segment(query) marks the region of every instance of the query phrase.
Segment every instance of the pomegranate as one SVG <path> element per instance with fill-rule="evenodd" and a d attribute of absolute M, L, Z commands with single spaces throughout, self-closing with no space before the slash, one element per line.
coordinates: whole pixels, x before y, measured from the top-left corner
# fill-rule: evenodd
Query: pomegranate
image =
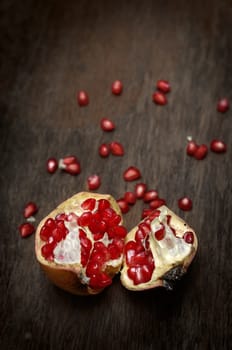
<path fill-rule="evenodd" d="M 133 291 L 137 291 L 149 289 L 162 286 L 170 290 L 173 288 L 174 282 L 181 278 L 186 272 L 197 251 L 197 238 L 195 232 L 180 218 L 165 206 L 161 206 L 158 210 L 147 211 L 148 216 L 143 219 L 139 224 L 128 233 L 125 240 L 123 267 L 121 271 L 121 281 L 124 287 Z"/>
<path fill-rule="evenodd" d="M 37 259 L 41 266 L 53 283 L 61 288 L 74 294 L 97 294 L 112 283 L 112 279 L 116 273 L 118 273 L 121 267 L 123 258 L 124 240 L 127 233 L 123 223 L 120 209 L 116 201 L 109 195 L 94 194 L 86 192 L 82 192 L 75 195 L 61 204 L 46 217 L 41 221 L 36 231 L 35 244 L 35 250 Z"/>

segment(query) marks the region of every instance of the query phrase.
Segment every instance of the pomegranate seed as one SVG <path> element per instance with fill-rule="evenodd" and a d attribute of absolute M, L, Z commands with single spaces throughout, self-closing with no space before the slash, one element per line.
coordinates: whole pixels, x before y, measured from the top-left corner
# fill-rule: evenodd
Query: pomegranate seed
<path fill-rule="evenodd" d="M 149 202 L 158 198 L 158 192 L 155 190 L 150 190 L 146 192 L 145 193 L 143 198 L 144 202 Z"/>
<path fill-rule="evenodd" d="M 189 231 L 185 232 L 185 233 L 183 237 L 186 243 L 192 244 L 194 241 L 194 236 L 193 232 Z"/>
<path fill-rule="evenodd" d="M 98 151 L 100 156 L 103 157 L 108 157 L 110 153 L 110 146 L 108 144 L 104 143 L 99 146 L 99 150 Z"/>
<path fill-rule="evenodd" d="M 197 150 L 198 148 L 198 146 L 195 141 L 192 141 L 188 142 L 186 150 L 186 153 L 191 156 L 193 156 Z"/>
<path fill-rule="evenodd" d="M 159 198 L 152 200 L 149 204 L 150 208 L 153 209 L 153 210 L 158 208 L 163 205 L 166 205 L 166 201 L 165 200 L 161 198 Z"/>
<path fill-rule="evenodd" d="M 136 200 L 136 196 L 134 192 L 128 192 L 130 191 L 126 192 L 125 191 L 124 197 L 125 201 L 129 204 L 131 205 L 135 204 Z"/>
<path fill-rule="evenodd" d="M 50 158 L 47 160 L 46 167 L 47 171 L 51 174 L 55 173 L 55 171 L 56 171 L 58 167 L 58 163 L 56 159 L 54 158 Z"/>
<path fill-rule="evenodd" d="M 144 183 L 137 183 L 135 186 L 135 193 L 137 198 L 139 199 L 143 198 L 145 193 L 147 189 L 147 185 Z"/>
<path fill-rule="evenodd" d="M 28 218 L 36 213 L 37 213 L 38 209 L 37 205 L 33 202 L 29 202 L 24 208 L 24 212 L 23 214 L 25 218 Z"/>
<path fill-rule="evenodd" d="M 88 198 L 82 202 L 81 207 L 81 208 L 85 210 L 89 210 L 91 211 L 95 208 L 96 200 L 95 198 Z"/>
<path fill-rule="evenodd" d="M 126 199 L 121 198 L 117 200 L 117 202 L 120 208 L 122 213 L 124 214 L 128 212 L 129 210 L 130 209 L 128 203 L 124 200 Z"/>
<path fill-rule="evenodd" d="M 194 158 L 198 160 L 200 160 L 204 159 L 207 155 L 208 151 L 208 147 L 204 144 L 203 144 L 199 146 L 198 147 L 194 154 Z"/>
<path fill-rule="evenodd" d="M 40 236 L 41 240 L 48 242 L 49 241 L 49 237 L 51 237 L 52 232 L 49 227 L 43 226 L 42 227 L 40 231 Z"/>
<path fill-rule="evenodd" d="M 99 199 L 98 202 L 98 210 L 101 211 L 106 210 L 104 209 L 110 208 L 110 202 L 108 200 L 104 199 Z"/>
<path fill-rule="evenodd" d="M 115 129 L 115 125 L 110 119 L 106 118 L 102 118 L 100 122 L 100 125 L 103 131 L 113 131 Z"/>
<path fill-rule="evenodd" d="M 124 149 L 121 143 L 114 141 L 115 142 L 111 142 L 110 145 L 110 150 L 113 155 L 118 156 L 123 156 L 124 154 Z"/>
<path fill-rule="evenodd" d="M 79 106 L 85 106 L 89 104 L 89 99 L 88 94 L 84 91 L 79 91 L 77 95 L 77 99 Z"/>
<path fill-rule="evenodd" d="M 133 166 L 131 166 L 125 170 L 123 174 L 123 177 L 125 181 L 133 181 L 139 179 L 141 176 L 140 170 L 137 168 Z"/>
<path fill-rule="evenodd" d="M 59 168 L 72 175 L 77 175 L 80 173 L 81 169 L 79 161 L 75 156 L 66 156 L 68 157 L 61 158 L 59 161 Z"/>
<path fill-rule="evenodd" d="M 159 80 L 158 79 L 157 84 L 156 86 L 158 90 L 164 93 L 167 93 L 171 91 L 171 87 L 169 82 L 166 80 Z"/>
<path fill-rule="evenodd" d="M 112 86 L 111 90 L 112 88 L 112 93 L 115 95 L 119 95 L 121 94 L 123 89 L 123 85 L 121 81 L 119 80 L 117 80 L 113 82 Z"/>
<path fill-rule="evenodd" d="M 95 175 L 90 175 L 87 180 L 88 188 L 90 190 L 95 190 L 99 188 L 101 184 L 101 179 L 99 175 L 93 174 Z"/>
<path fill-rule="evenodd" d="M 162 228 L 161 228 L 155 232 L 155 238 L 159 241 L 163 239 L 165 235 L 165 229 L 162 224 Z"/>
<path fill-rule="evenodd" d="M 159 105 L 166 105 L 167 103 L 167 99 L 165 95 L 161 92 L 155 92 L 152 96 L 153 102 L 154 102 Z"/>
<path fill-rule="evenodd" d="M 228 109 L 229 111 L 230 106 L 229 102 L 227 98 L 223 98 L 219 100 L 217 106 L 217 111 L 223 113 L 225 113 Z"/>
<path fill-rule="evenodd" d="M 225 153 L 227 149 L 227 148 L 226 144 L 222 141 L 215 139 L 211 141 L 210 147 L 211 151 L 215 152 L 216 153 Z"/>
<path fill-rule="evenodd" d="M 43 257 L 48 260 L 49 258 L 49 260 L 53 260 L 53 251 L 56 245 L 56 243 L 54 242 L 50 242 L 52 243 L 48 243 L 42 246 L 41 251 Z"/>
<path fill-rule="evenodd" d="M 153 210 L 148 208 L 144 208 L 142 212 L 141 218 L 143 219 L 149 216 L 153 213 Z"/>
<path fill-rule="evenodd" d="M 192 200 L 190 198 L 186 197 L 183 197 L 178 200 L 178 204 L 179 208 L 185 211 L 188 211 L 192 209 Z"/>
<path fill-rule="evenodd" d="M 22 238 L 25 238 L 29 236 L 35 232 L 35 227 L 30 223 L 24 223 L 19 226 L 19 231 Z"/>

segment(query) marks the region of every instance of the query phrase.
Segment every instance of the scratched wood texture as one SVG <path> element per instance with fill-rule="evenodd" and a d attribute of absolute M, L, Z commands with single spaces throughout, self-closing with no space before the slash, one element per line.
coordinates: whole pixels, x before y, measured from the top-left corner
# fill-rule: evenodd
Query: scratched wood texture
<path fill-rule="evenodd" d="M 232 324 L 232 222 L 231 218 L 232 136 L 231 110 L 224 114 L 216 112 L 217 99 L 225 96 L 232 102 L 232 2 L 228 0 L 216 1 L 108 1 L 2 0 L 0 7 L 0 135 L 1 153 L 0 172 L 1 194 L 0 276 L 1 296 L 0 323 L 0 349 L 7 349 L 122 349 L 142 350 L 163 349 L 203 349 L 218 350 L 231 348 Z M 22 209 L 26 202 L 35 201 L 40 208 L 36 217 L 37 223 L 64 199 L 86 188 L 86 177 L 95 172 L 102 176 L 102 184 L 98 192 L 109 193 L 118 198 L 127 190 L 132 190 L 135 183 L 125 183 L 122 178 L 123 170 L 130 165 L 138 166 L 142 172 L 142 179 L 149 187 L 158 189 L 160 196 L 166 199 L 169 207 L 184 218 L 197 232 L 199 239 L 199 251 L 188 273 L 171 293 L 161 289 L 138 293 L 125 290 L 116 276 L 113 285 L 98 296 L 84 298 L 70 295 L 53 286 L 46 278 L 37 264 L 34 253 L 34 236 L 24 240 L 19 237 L 18 226 L 23 222 Z M 185 154 L 186 138 L 190 134 L 197 142 L 209 144 L 213 138 L 220 138 L 228 144 L 228 153 L 221 155 L 210 153 L 203 161 L 196 161 Z M 51 176 L 44 170 L 48 156 L 60 157 L 74 153 L 81 161 L 82 173 L 76 177 L 58 172 Z M 165 107 L 156 106 L 151 98 L 157 79 L 168 79 L 172 85 L 172 91 L 168 96 L 168 103 Z M 99 144 L 112 140 L 121 141 L 125 148 L 125 157 L 100 158 L 97 151 Z M 139 201 L 125 217 L 125 225 L 130 229 L 139 221 L 143 204 Z M 190 196 L 194 202 L 192 212 L 182 212 L 178 209 L 177 199 L 184 195 Z M 115 121 L 117 128 L 112 134 L 103 133 L 99 126 L 100 119 L 106 116 Z M 86 89 L 91 97 L 89 106 L 81 109 L 76 102 L 76 91 Z M 124 86 L 123 95 L 116 97 L 111 94 L 111 83 L 116 79 L 122 79 Z"/>

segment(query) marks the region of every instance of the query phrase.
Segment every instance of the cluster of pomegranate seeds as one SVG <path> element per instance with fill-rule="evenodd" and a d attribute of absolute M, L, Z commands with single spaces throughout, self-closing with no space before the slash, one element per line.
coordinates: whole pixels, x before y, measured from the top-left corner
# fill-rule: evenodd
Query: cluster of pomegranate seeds
<path fill-rule="evenodd" d="M 169 82 L 166 80 L 158 80 L 156 84 L 157 91 L 154 92 L 152 96 L 152 101 L 158 105 L 166 105 L 168 102 L 166 95 L 167 93 L 171 91 L 171 87 Z"/>
<path fill-rule="evenodd" d="M 100 122 L 101 129 L 104 131 L 109 132 L 113 131 L 115 129 L 115 125 L 114 122 L 107 118 L 102 118 Z"/>
<path fill-rule="evenodd" d="M 95 174 L 91 175 L 87 178 L 87 185 L 89 190 L 95 190 L 99 188 L 101 184 L 101 179 L 99 175 Z"/>
<path fill-rule="evenodd" d="M 217 104 L 217 111 L 223 113 L 227 112 L 229 110 L 230 106 L 229 102 L 227 98 L 223 98 L 219 100 Z"/>
<path fill-rule="evenodd" d="M 82 90 L 83 91 L 79 91 L 77 94 L 77 101 L 79 105 L 79 106 L 83 107 L 81 106 L 87 106 L 89 103 L 89 98 L 87 92 Z"/>
<path fill-rule="evenodd" d="M 117 81 L 114 81 L 112 85 L 111 90 L 114 95 L 119 95 L 121 94 L 123 89 L 123 85 L 121 81 L 119 80 L 115 80 Z"/>
<path fill-rule="evenodd" d="M 80 263 L 85 270 L 86 275 L 89 279 L 88 284 L 93 288 L 103 288 L 111 284 L 112 280 L 105 271 L 105 267 L 108 262 L 122 257 L 124 245 L 124 241 L 127 231 L 125 227 L 121 225 L 121 217 L 114 210 L 111 206 L 109 200 L 103 199 L 88 198 L 81 203 L 82 213 L 77 215 L 74 213 L 60 213 L 54 218 L 47 219 L 40 231 L 40 238 L 44 243 L 41 248 L 41 253 L 44 258 L 49 261 L 54 261 L 57 263 Z M 79 246 L 79 255 L 72 251 L 73 247 L 76 249 L 76 245 Z M 71 260 L 65 261 L 71 257 Z"/>
<path fill-rule="evenodd" d="M 35 220 L 33 216 L 34 215 L 38 212 L 38 208 L 36 204 L 33 202 L 28 202 L 25 206 L 23 210 L 23 215 L 27 222 L 22 223 L 19 227 L 19 232 L 22 238 L 25 238 L 29 236 L 35 232 L 35 228 L 33 224 L 30 222 L 35 221 Z"/>
<path fill-rule="evenodd" d="M 127 273 L 129 278 L 133 281 L 134 285 L 136 285 L 150 281 L 152 275 L 155 268 L 155 265 L 152 252 L 150 251 L 149 235 L 151 231 L 150 222 L 143 222 L 138 225 L 138 228 L 135 234 L 135 241 L 129 241 L 125 246 L 125 253 L 126 261 L 128 268 Z"/>
<path fill-rule="evenodd" d="M 192 209 L 192 200 L 188 197 L 183 197 L 178 200 L 178 204 L 179 208 L 185 211 L 188 211 Z"/>
<path fill-rule="evenodd" d="M 59 169 L 60 169 L 72 175 L 78 175 L 81 171 L 80 163 L 76 156 L 71 155 L 60 159 L 59 162 Z"/>
<path fill-rule="evenodd" d="M 204 144 L 198 145 L 195 141 L 191 140 L 190 140 L 187 145 L 186 150 L 187 155 L 191 156 L 198 160 L 202 160 L 203 159 L 207 156 L 208 152 L 208 146 Z M 210 150 L 216 153 L 225 153 L 227 149 L 227 148 L 226 144 L 222 141 L 217 139 L 215 139 L 211 141 L 210 146 Z"/>

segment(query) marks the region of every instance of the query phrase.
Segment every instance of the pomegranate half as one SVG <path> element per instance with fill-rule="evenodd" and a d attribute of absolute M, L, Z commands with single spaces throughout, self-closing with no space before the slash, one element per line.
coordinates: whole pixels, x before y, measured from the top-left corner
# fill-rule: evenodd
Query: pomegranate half
<path fill-rule="evenodd" d="M 109 195 L 104 195 L 95 193 L 81 192 L 70 198 L 61 204 L 40 222 L 36 232 L 35 243 L 35 249 L 37 260 L 52 282 L 59 287 L 74 294 L 97 294 L 112 283 L 112 279 L 116 273 L 118 273 L 122 265 L 123 257 L 124 240 L 127 232 L 124 226 L 120 209 L 116 201 Z"/>
<path fill-rule="evenodd" d="M 188 226 L 183 220 L 176 215 L 164 205 L 157 209 L 151 212 L 149 216 L 145 217 L 139 224 L 128 233 L 125 242 L 123 267 L 121 273 L 121 281 L 124 287 L 130 290 L 136 291 L 149 289 L 161 286 L 171 290 L 175 281 L 181 278 L 186 272 L 188 267 L 196 254 L 198 244 L 196 235 L 193 229 Z"/>

